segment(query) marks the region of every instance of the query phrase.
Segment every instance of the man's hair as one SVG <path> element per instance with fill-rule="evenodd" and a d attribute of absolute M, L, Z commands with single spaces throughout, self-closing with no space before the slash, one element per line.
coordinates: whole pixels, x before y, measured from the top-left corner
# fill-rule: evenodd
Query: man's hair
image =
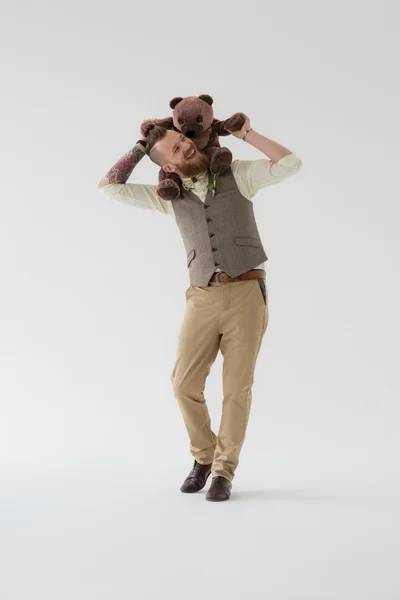
<path fill-rule="evenodd" d="M 157 149 L 153 150 L 154 146 L 161 140 L 164 138 L 168 130 L 162 126 L 156 125 L 150 131 L 147 137 L 146 151 L 147 155 L 151 158 L 151 160 L 160 166 L 163 166 L 165 163 L 165 157 Z"/>

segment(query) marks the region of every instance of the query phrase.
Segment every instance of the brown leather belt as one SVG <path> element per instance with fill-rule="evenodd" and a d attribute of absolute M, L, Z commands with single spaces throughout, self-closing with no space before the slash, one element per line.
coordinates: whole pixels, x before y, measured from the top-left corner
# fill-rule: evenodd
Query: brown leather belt
<path fill-rule="evenodd" d="M 231 277 L 226 273 L 222 271 L 220 272 L 214 273 L 209 282 L 227 283 L 237 281 L 252 279 L 263 277 L 265 278 L 266 274 L 265 270 L 261 269 L 253 269 L 246 272 L 236 277 Z"/>

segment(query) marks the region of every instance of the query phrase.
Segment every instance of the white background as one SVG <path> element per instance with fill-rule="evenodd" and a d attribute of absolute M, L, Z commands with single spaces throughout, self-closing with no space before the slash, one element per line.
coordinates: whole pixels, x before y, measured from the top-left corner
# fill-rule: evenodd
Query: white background
<path fill-rule="evenodd" d="M 399 24 L 393 3 L 246 2 L 242 3 L 53 3 L 49 1 L 2 6 L 2 157 L 0 244 L 1 257 L 0 504 L 1 600 L 97 600 L 210 598 L 296 600 L 378 600 L 400 598 L 395 559 L 399 549 L 399 294 L 398 87 Z M 290 179 L 260 192 L 254 199 L 255 215 L 266 252 L 270 320 L 256 368 L 250 421 L 229 503 L 205 503 L 205 491 L 183 496 L 178 489 L 192 465 L 187 436 L 170 381 L 189 279 L 180 232 L 171 218 L 101 197 L 97 182 L 136 142 L 143 119 L 168 116 L 170 98 L 203 93 L 214 96 L 214 115 L 221 120 L 240 110 L 249 115 L 254 129 L 289 148 L 303 159 L 303 169 Z M 207 381 L 205 397 L 217 432 L 222 398 L 220 354 Z M 128 181 L 156 184 L 158 167 L 144 158 Z M 238 159 L 260 159 L 260 152 L 232 137 L 223 139 Z"/>

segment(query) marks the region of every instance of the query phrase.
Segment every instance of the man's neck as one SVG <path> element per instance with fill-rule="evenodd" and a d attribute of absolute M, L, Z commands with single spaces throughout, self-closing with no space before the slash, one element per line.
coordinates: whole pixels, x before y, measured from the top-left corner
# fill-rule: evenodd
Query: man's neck
<path fill-rule="evenodd" d="M 186 180 L 190 180 L 194 183 L 195 183 L 199 180 L 197 179 L 204 177 L 208 172 L 208 170 L 205 170 L 196 176 L 192 177 L 183 177 L 180 179 Z"/>

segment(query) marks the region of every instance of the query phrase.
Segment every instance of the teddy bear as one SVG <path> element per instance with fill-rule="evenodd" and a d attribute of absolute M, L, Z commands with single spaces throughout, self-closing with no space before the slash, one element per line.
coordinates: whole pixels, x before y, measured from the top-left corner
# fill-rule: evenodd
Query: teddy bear
<path fill-rule="evenodd" d="M 232 131 L 239 131 L 244 125 L 246 118 L 243 113 L 236 113 L 229 118 L 223 121 L 215 119 L 212 105 L 214 101 L 210 95 L 203 94 L 199 96 L 177 97 L 171 100 L 170 107 L 173 111 L 172 117 L 144 121 L 141 126 L 141 132 L 145 139 L 153 127 L 157 125 L 179 132 L 192 140 L 198 149 L 204 152 L 210 158 L 210 167 L 213 174 L 223 174 L 232 164 L 232 154 L 229 149 L 220 145 L 219 136 L 227 136 Z M 174 200 L 182 194 L 182 183 L 180 177 L 175 173 L 167 173 L 161 168 L 159 174 L 159 182 L 156 189 L 159 196 L 165 200 Z"/>

